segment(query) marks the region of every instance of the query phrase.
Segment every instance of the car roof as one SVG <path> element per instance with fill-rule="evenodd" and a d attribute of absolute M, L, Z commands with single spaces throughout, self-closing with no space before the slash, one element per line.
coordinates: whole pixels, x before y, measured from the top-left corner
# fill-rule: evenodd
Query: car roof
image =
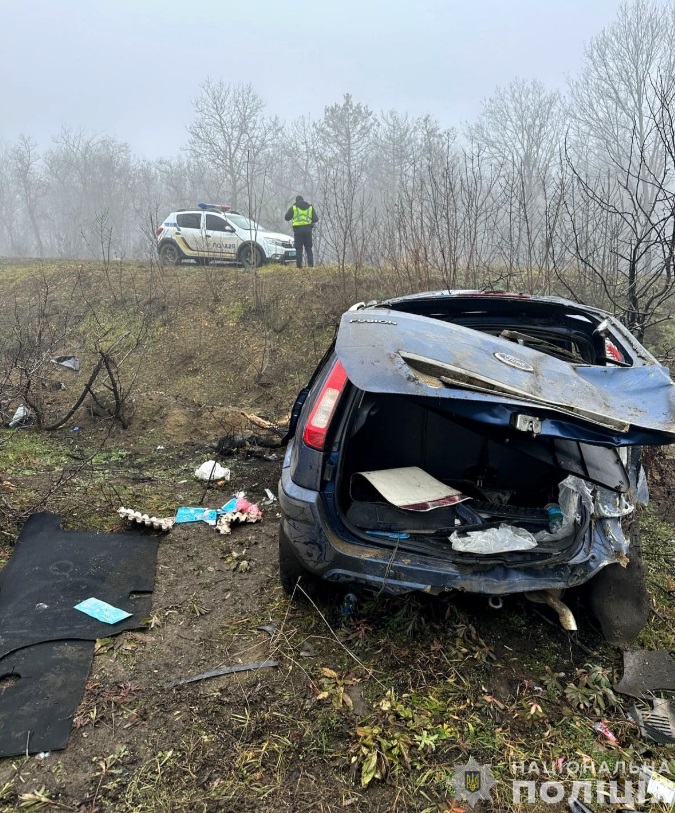
<path fill-rule="evenodd" d="M 403 310 L 405 305 L 409 303 L 430 303 L 452 300 L 478 300 L 484 303 L 489 301 L 519 303 L 547 303 L 554 306 L 563 307 L 580 312 L 586 312 L 602 317 L 610 315 L 604 310 L 596 307 L 583 304 L 558 296 L 537 296 L 524 293 L 499 290 L 453 289 L 428 291 L 391 298 L 378 302 L 368 303 L 367 307 L 390 307 Z"/>

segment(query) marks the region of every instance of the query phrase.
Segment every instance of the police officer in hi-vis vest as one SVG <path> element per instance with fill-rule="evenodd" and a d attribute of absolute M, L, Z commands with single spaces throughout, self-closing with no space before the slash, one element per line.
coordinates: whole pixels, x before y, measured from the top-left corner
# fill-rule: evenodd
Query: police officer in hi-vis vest
<path fill-rule="evenodd" d="M 314 266 L 312 242 L 312 227 L 318 221 L 318 217 L 313 206 L 304 200 L 302 196 L 298 194 L 295 204 L 290 207 L 285 216 L 285 221 L 291 221 L 293 227 L 296 252 L 296 263 L 298 268 L 302 267 L 303 246 L 306 252 L 308 268 Z"/>

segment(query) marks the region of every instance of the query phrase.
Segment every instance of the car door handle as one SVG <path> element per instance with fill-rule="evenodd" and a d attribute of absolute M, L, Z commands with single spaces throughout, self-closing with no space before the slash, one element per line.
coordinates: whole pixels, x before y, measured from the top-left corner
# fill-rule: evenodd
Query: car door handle
<path fill-rule="evenodd" d="M 207 239 L 211 239 L 211 235 L 206 234 L 205 237 Z"/>

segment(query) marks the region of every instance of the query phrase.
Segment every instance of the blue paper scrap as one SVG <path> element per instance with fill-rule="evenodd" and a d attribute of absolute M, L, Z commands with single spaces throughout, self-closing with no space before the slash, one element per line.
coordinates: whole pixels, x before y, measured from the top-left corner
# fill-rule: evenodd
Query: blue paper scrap
<path fill-rule="evenodd" d="M 217 519 L 217 511 L 213 509 L 190 507 L 179 507 L 176 512 L 175 519 L 175 524 L 202 521 L 211 524 L 215 524 Z"/>
<path fill-rule="evenodd" d="M 115 624 L 131 616 L 132 614 L 98 599 L 93 596 L 75 605 L 74 609 L 78 610 L 100 621 L 110 624 Z"/>

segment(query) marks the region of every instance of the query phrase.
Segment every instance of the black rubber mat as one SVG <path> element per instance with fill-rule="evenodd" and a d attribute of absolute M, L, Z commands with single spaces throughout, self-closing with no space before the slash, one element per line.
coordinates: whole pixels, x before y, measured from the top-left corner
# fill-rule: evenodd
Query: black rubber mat
<path fill-rule="evenodd" d="M 158 542 L 150 536 L 137 534 L 118 534 L 63 531 L 58 514 L 41 513 L 32 515 L 24 525 L 10 560 L 0 574 L 0 658 L 16 650 L 42 642 L 58 640 L 94 640 L 141 626 L 151 611 L 155 566 Z M 131 613 L 131 617 L 112 625 L 97 620 L 75 609 L 75 605 L 92 596 Z"/>
<path fill-rule="evenodd" d="M 74 712 L 82 697 L 93 654 L 95 640 L 142 626 L 150 613 L 158 542 L 150 536 L 137 534 L 111 534 L 63 531 L 58 515 L 42 513 L 30 516 L 23 528 L 10 560 L 0 574 L 0 757 L 56 750 L 66 747 Z M 116 624 L 107 624 L 74 609 L 75 605 L 92 596 L 133 614 Z"/>
<path fill-rule="evenodd" d="M 53 641 L 34 645 L 17 651 L 0 660 L 0 756 L 4 757 L 65 749 L 69 737 L 73 716 L 82 697 L 94 650 L 94 643 L 87 641 Z"/>

